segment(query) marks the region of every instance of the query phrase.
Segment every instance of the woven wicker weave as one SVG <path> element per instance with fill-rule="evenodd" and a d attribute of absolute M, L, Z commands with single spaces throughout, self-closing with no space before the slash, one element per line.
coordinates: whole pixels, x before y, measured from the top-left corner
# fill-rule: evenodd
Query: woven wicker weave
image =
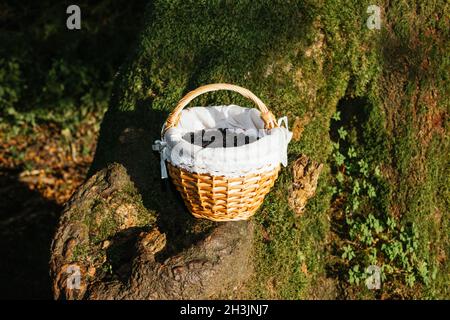
<path fill-rule="evenodd" d="M 253 173 L 236 177 L 215 176 L 207 174 L 191 172 L 173 165 L 168 161 L 168 173 L 192 215 L 198 218 L 204 218 L 216 221 L 223 221 L 246 220 L 254 214 L 261 204 L 265 196 L 274 184 L 281 166 L 265 170 L 258 170 L 258 173 Z M 250 99 L 257 105 L 261 112 L 261 117 L 267 130 L 277 126 L 275 118 L 262 101 L 247 89 L 233 85 L 220 83 L 200 87 L 183 97 L 166 121 L 163 132 L 169 128 L 177 125 L 183 108 L 193 99 L 203 93 L 219 90 L 229 90 L 237 92 Z"/>

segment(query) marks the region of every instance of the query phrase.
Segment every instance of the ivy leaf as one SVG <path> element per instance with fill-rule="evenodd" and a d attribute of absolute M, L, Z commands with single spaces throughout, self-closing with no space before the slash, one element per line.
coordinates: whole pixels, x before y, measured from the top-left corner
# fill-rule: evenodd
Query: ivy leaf
<path fill-rule="evenodd" d="M 352 246 L 348 245 L 346 245 L 343 249 L 344 251 L 342 255 L 342 258 L 347 260 L 350 261 L 355 257 L 355 252 L 353 250 Z"/>
<path fill-rule="evenodd" d="M 356 151 L 354 148 L 355 147 L 350 147 L 347 154 L 348 154 L 349 158 L 355 158 L 357 156 Z"/>
<path fill-rule="evenodd" d="M 359 208 L 359 204 L 360 204 L 358 199 L 356 198 L 355 197 L 352 201 L 352 210 L 355 211 Z"/>
<path fill-rule="evenodd" d="M 341 115 L 340 111 L 336 111 L 332 116 L 332 119 L 336 121 L 340 121 L 341 120 L 340 115 Z"/>
<path fill-rule="evenodd" d="M 335 160 L 337 165 L 340 166 L 344 163 L 345 159 L 345 156 L 343 155 L 338 151 L 336 151 L 335 155 L 334 153 L 334 158 Z"/>
<path fill-rule="evenodd" d="M 358 180 L 355 180 L 353 187 L 353 189 L 352 193 L 355 195 L 359 195 L 360 190 L 360 186 Z"/>
<path fill-rule="evenodd" d="M 343 127 L 340 127 L 338 130 L 339 137 L 343 140 L 345 140 L 346 137 L 348 133 L 347 132 Z"/>
<path fill-rule="evenodd" d="M 338 188 L 336 186 L 332 186 L 331 188 L 330 186 L 330 191 L 332 194 L 333 195 L 337 194 L 338 192 Z"/>
<path fill-rule="evenodd" d="M 416 280 L 415 275 L 412 273 L 406 275 L 406 279 L 405 279 L 408 286 L 413 287 L 414 284 Z"/>
<path fill-rule="evenodd" d="M 360 166 L 360 173 L 367 177 L 368 175 L 368 164 L 362 159 L 358 161 L 358 165 Z"/>
<path fill-rule="evenodd" d="M 423 261 L 419 264 L 418 269 L 419 273 L 424 283 L 427 285 L 429 284 L 429 272 L 427 264 L 425 261 Z"/>
<path fill-rule="evenodd" d="M 380 177 L 381 176 L 381 172 L 378 165 L 375 167 L 374 174 L 376 177 Z"/>
<path fill-rule="evenodd" d="M 396 224 L 395 220 L 389 216 L 388 215 L 386 223 L 391 231 L 395 230 Z"/>
<path fill-rule="evenodd" d="M 371 184 L 367 184 L 367 193 L 369 197 L 370 198 L 374 198 L 376 197 L 376 193 L 375 189 Z"/>

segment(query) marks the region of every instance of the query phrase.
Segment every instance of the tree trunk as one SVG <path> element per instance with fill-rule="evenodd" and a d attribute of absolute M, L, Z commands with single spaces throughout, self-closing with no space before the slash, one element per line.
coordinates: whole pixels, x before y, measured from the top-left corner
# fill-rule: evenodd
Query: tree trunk
<path fill-rule="evenodd" d="M 381 216 L 405 217 L 420 224 L 435 215 L 430 208 L 439 207 L 445 212 L 440 199 L 432 190 L 444 189 L 443 182 L 432 177 L 446 175 L 437 168 L 424 166 L 421 159 L 432 156 L 431 164 L 444 162 L 440 155 L 448 155 L 448 144 L 442 138 L 446 99 L 432 93 L 445 87 L 438 81 L 434 82 L 433 77 L 448 69 L 433 55 L 431 64 L 427 59 L 432 46 L 442 40 L 438 24 L 427 26 L 427 12 L 441 12 L 438 6 L 412 14 L 403 19 L 404 8 L 395 3 L 383 8 L 382 30 L 366 28 L 368 2 L 364 4 L 359 1 L 327 1 L 318 3 L 303 1 L 233 1 L 195 2 L 154 0 L 148 4 L 146 22 L 138 42 L 117 76 L 110 105 L 102 123 L 98 146 L 88 179 L 67 204 L 52 246 L 51 272 L 56 298 L 94 299 L 99 298 L 256 298 L 334 298 L 338 295 L 336 283 L 348 271 L 335 273 L 329 262 L 340 258 L 339 243 L 328 245 L 342 234 L 328 235 L 346 222 L 334 218 L 329 206 L 339 207 L 333 189 L 333 170 L 345 173 L 345 166 L 335 167 L 333 136 L 337 132 L 330 123 L 340 101 L 358 116 L 358 125 L 354 133 L 367 163 L 381 166 L 383 176 L 389 189 L 375 198 Z M 217 223 L 191 218 L 173 187 L 160 179 L 159 155 L 151 151 L 153 141 L 160 138 L 161 128 L 168 114 L 184 94 L 202 84 L 226 82 L 246 87 L 260 97 L 277 117 L 288 115 L 294 135 L 288 154 L 292 168 L 283 169 L 272 192 L 267 196 L 261 210 L 249 222 Z M 234 104 L 250 106 L 249 102 L 233 93 L 217 91 L 195 99 L 195 105 L 213 105 Z M 422 228 L 421 247 L 426 248 L 434 235 L 442 232 L 432 225 Z M 79 268 L 81 275 L 80 289 L 70 289 L 71 284 L 77 285 L 74 266 Z M 411 161 L 417 178 L 410 180 L 408 165 Z M 318 182 L 318 193 L 305 207 L 306 199 L 313 195 Z M 418 31 L 437 39 L 419 38 Z M 416 181 L 425 181 L 423 188 L 416 186 Z M 423 253 L 438 252 L 439 248 Z"/>
<path fill-rule="evenodd" d="M 145 209 L 124 167 L 118 164 L 113 164 L 102 170 L 89 179 L 74 195 L 64 211 L 58 231 L 53 242 L 51 266 L 55 298 L 77 299 L 199 299 L 229 297 L 234 295 L 251 273 L 251 262 L 250 257 L 253 235 L 253 222 L 238 222 L 222 223 L 202 238 L 179 252 L 174 252 L 170 245 L 171 238 L 160 232 L 151 213 Z M 79 273 L 80 279 L 78 285 L 75 278 Z"/>

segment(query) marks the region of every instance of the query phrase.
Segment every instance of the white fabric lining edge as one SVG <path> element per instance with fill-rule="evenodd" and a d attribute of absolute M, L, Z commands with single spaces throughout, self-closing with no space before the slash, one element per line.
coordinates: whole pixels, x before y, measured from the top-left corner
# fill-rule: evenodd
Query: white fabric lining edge
<path fill-rule="evenodd" d="M 270 171 L 282 164 L 287 166 L 287 146 L 293 135 L 288 129 L 286 116 L 278 120 L 279 127 L 269 130 L 264 129 L 264 124 L 261 119 L 259 110 L 252 108 L 246 108 L 234 105 L 227 106 L 195 107 L 183 110 L 181 114 L 179 124 L 175 127 L 168 130 L 163 137 L 162 141 L 156 140 L 153 149 L 161 152 L 161 168 L 162 178 L 166 178 L 167 174 L 164 160 L 169 161 L 173 166 L 178 167 L 193 173 L 208 174 L 214 176 L 237 177 Z M 246 145 L 228 148 L 203 148 L 185 141 L 182 137 L 184 133 L 209 128 L 234 128 L 247 130 L 265 130 L 264 136 L 258 140 Z M 281 126 L 284 121 L 285 129 Z"/>
<path fill-rule="evenodd" d="M 259 168 L 246 171 L 233 172 L 229 172 L 225 175 L 220 172 L 213 172 L 210 170 L 197 167 L 188 166 L 183 164 L 177 165 L 178 164 L 174 164 L 169 160 L 167 160 L 170 164 L 174 166 L 185 170 L 192 173 L 201 174 L 207 174 L 213 176 L 217 176 L 215 177 L 221 176 L 225 177 L 230 178 L 242 177 L 254 174 L 258 174 L 272 171 L 277 167 L 280 165 L 273 165 L 271 164 L 264 167 Z"/>

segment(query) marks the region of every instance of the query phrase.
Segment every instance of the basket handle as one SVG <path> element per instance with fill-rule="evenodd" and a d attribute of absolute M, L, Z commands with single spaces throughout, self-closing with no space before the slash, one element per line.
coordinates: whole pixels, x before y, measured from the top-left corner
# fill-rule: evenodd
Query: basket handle
<path fill-rule="evenodd" d="M 222 83 L 215 83 L 202 86 L 188 93 L 180 100 L 175 108 L 169 115 L 164 126 L 163 133 L 165 133 L 168 129 L 177 125 L 179 121 L 182 109 L 194 99 L 200 95 L 204 93 L 221 90 L 227 90 L 236 92 L 249 99 L 253 101 L 257 106 L 261 112 L 261 117 L 264 123 L 266 129 L 271 129 L 278 126 L 275 117 L 268 109 L 264 103 L 255 95 L 249 90 L 239 86 L 230 84 Z"/>

